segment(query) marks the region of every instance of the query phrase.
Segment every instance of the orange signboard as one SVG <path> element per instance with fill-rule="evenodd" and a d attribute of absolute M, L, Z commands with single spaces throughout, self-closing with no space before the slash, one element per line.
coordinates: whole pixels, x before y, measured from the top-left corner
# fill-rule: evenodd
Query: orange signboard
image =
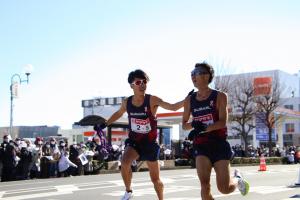
<path fill-rule="evenodd" d="M 254 78 L 253 84 L 254 88 L 254 94 L 255 96 L 264 95 L 269 95 L 271 93 L 272 81 L 272 77 L 256 77 L 258 78 Z"/>
<path fill-rule="evenodd" d="M 183 113 L 184 112 L 172 112 L 168 113 L 159 113 L 155 116 L 158 118 L 171 117 L 181 117 Z"/>
<path fill-rule="evenodd" d="M 86 131 L 86 133 L 85 131 L 83 135 L 87 137 L 94 136 L 95 132 L 96 131 Z"/>

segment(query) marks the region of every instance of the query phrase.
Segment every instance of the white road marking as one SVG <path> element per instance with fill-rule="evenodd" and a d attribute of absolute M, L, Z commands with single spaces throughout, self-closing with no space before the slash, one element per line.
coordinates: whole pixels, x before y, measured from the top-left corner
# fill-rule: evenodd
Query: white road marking
<path fill-rule="evenodd" d="M 271 194 L 279 192 L 283 192 L 291 190 L 293 190 L 292 188 L 288 188 L 285 186 L 263 186 L 251 187 L 250 185 L 250 189 L 249 193 L 256 193 L 264 195 L 265 194 Z M 218 197 L 230 196 L 235 195 L 240 195 L 240 192 L 237 190 L 232 193 L 228 194 L 213 194 L 213 196 L 217 198 Z"/>
<path fill-rule="evenodd" d="M 34 187 L 28 188 L 3 191 L 0 192 L 0 200 L 21 200 L 33 198 L 50 197 L 69 194 L 72 194 L 77 191 L 83 191 L 99 189 L 104 188 L 111 188 L 111 192 L 103 194 L 110 196 L 122 196 L 124 193 L 116 188 L 125 186 L 122 180 L 115 180 L 113 181 L 105 181 L 89 182 L 73 184 L 52 186 Z M 192 181 L 198 180 L 197 174 L 179 174 L 177 175 L 171 175 L 162 177 L 162 181 L 166 184 L 165 190 L 165 194 L 174 193 L 185 191 L 195 190 L 200 191 L 200 187 L 197 183 L 192 186 L 188 186 L 183 184 L 175 184 L 182 181 L 194 180 Z M 139 178 L 133 179 L 134 195 L 137 196 L 152 195 L 156 195 L 153 185 L 149 177 L 144 178 Z M 250 193 L 267 194 L 288 191 L 296 188 L 289 188 L 286 186 L 257 186 L 255 187 L 250 187 Z M 199 198 L 175 197 L 173 198 L 168 198 L 165 200 L 193 200 Z M 214 197 L 220 197 L 234 195 L 240 195 L 239 191 L 238 190 L 228 195 L 224 195 L 219 193 L 215 194 L 214 193 Z M 265 172 L 258 172 L 254 170 L 244 172 L 249 175 L 255 174 L 256 175 L 264 173 Z M 273 170 L 269 173 L 281 173 L 281 170 Z M 296 169 L 289 172 L 299 171 Z M 17 194 L 17 197 L 12 195 Z M 35 184 L 39 184 L 36 181 Z M 47 181 L 50 182 L 55 182 L 53 181 Z M 39 182 L 42 183 L 47 183 L 45 182 Z M 20 185 L 25 185 L 23 184 L 17 184 Z M 29 183 L 33 184 L 34 182 Z"/>
<path fill-rule="evenodd" d="M 279 192 L 284 192 L 288 191 L 293 190 L 293 188 L 289 188 L 285 186 L 259 186 L 255 187 L 250 187 L 250 193 L 256 193 L 264 195 L 267 194 L 271 194 Z M 200 187 L 188 186 L 172 186 L 170 187 L 165 187 L 165 194 L 170 193 L 174 193 L 182 191 L 195 190 L 199 190 L 200 192 Z M 151 188 L 135 189 L 134 192 L 134 196 L 136 196 L 155 195 L 155 191 L 152 187 Z M 240 195 L 240 193 L 237 189 L 236 191 L 230 194 L 213 194 L 214 197 L 222 197 L 236 195 Z M 114 196 L 121 196 L 123 195 L 123 191 L 113 191 L 110 193 L 106 193 L 103 195 Z M 172 198 L 170 199 L 165 199 L 167 200 L 171 200 Z M 179 200 L 182 198 L 180 198 L 176 200 Z M 175 200 L 177 199 L 175 197 L 174 200 Z"/>
<path fill-rule="evenodd" d="M 255 187 L 250 187 L 250 192 L 255 192 L 261 194 L 268 194 L 272 193 L 283 192 L 293 190 L 293 188 L 289 188 L 285 186 L 259 186 Z"/>
<path fill-rule="evenodd" d="M 21 200 L 35 198 L 47 197 L 61 195 L 72 194 L 72 192 L 70 191 L 63 191 L 59 192 L 55 191 L 55 192 L 42 193 L 32 194 L 17 196 L 8 197 L 0 198 L 0 200 Z"/>
<path fill-rule="evenodd" d="M 52 189 L 52 190 L 56 188 L 50 187 L 37 187 L 35 188 L 30 188 L 24 189 L 12 190 L 6 191 L 6 194 L 16 194 L 29 192 L 40 191 L 47 191 Z"/>
<path fill-rule="evenodd" d="M 124 186 L 124 182 L 121 180 L 116 180 L 112 181 L 108 181 L 108 182 L 116 185 L 117 186 Z"/>
<path fill-rule="evenodd" d="M 75 191 L 76 191 L 80 190 L 74 185 L 62 185 L 58 186 L 51 187 L 47 190 L 55 189 L 58 191 L 51 192 L 47 192 L 31 194 L 21 195 L 17 196 L 3 197 L 3 194 L 0 199 L 1 200 L 21 200 L 33 198 L 37 198 L 54 196 L 61 195 L 71 194 Z M 45 189 L 36 189 L 32 188 L 29 190 L 23 190 L 23 192 L 34 191 L 45 191 Z M 23 193 L 21 192 L 13 191 L 12 193 L 11 191 L 6 193 L 7 194 L 8 194 Z"/>
<path fill-rule="evenodd" d="M 56 188 L 58 192 L 62 192 L 67 191 L 72 192 L 77 191 L 80 189 L 74 185 L 58 185 L 60 186 L 55 186 L 55 188 Z"/>
<path fill-rule="evenodd" d="M 164 200 L 199 200 L 199 196 L 198 198 L 192 198 L 182 197 L 176 198 L 178 197 L 174 198 L 167 198 Z"/>
<path fill-rule="evenodd" d="M 41 181 L 37 182 L 29 181 L 30 182 L 23 181 L 25 182 L 21 181 L 24 183 L 20 183 L 14 184 L 7 183 L 4 185 L 0 185 L 0 189 L 2 187 L 12 187 L 22 185 L 22 186 L 25 185 L 35 185 L 47 183 L 53 183 L 56 181 Z"/>
<path fill-rule="evenodd" d="M 75 184 L 76 185 L 79 187 L 81 186 L 82 187 L 89 186 L 98 185 L 96 186 L 103 185 L 109 185 L 113 182 L 108 181 L 104 182 L 106 181 L 98 181 L 96 182 L 89 182 L 85 183 Z"/>
<path fill-rule="evenodd" d="M 227 196 L 240 195 L 240 192 L 239 191 L 235 191 L 229 194 L 212 194 L 214 198 L 223 197 Z"/>
<path fill-rule="evenodd" d="M 161 179 L 164 184 L 174 183 L 175 182 L 182 179 L 183 180 L 194 179 L 194 177 L 186 176 L 175 176 L 177 177 L 171 176 L 174 178 L 162 177 Z M 149 178 L 144 178 L 142 179 L 134 179 L 132 183 L 132 186 L 135 187 L 139 186 L 152 185 L 152 184 Z M 124 182 L 121 180 L 116 180 L 112 181 L 108 181 L 108 182 L 116 185 L 117 186 L 124 186 Z M 175 180 L 176 177 L 181 178 Z"/>
<path fill-rule="evenodd" d="M 164 190 L 164 194 L 179 192 L 193 190 L 199 190 L 199 188 L 198 187 L 188 186 L 173 186 L 169 187 L 165 187 Z M 149 188 L 137 189 L 134 190 L 134 196 L 143 196 L 152 195 L 156 195 L 156 193 L 153 187 Z M 104 193 L 104 195 L 111 196 L 122 196 L 124 192 L 125 191 L 113 191 L 110 193 Z"/>

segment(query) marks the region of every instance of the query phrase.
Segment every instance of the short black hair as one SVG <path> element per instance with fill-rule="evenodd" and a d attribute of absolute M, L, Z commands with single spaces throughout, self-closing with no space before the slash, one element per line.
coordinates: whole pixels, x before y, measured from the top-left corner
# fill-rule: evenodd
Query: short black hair
<path fill-rule="evenodd" d="M 131 84 L 134 80 L 135 78 L 146 79 L 148 81 L 149 81 L 149 77 L 148 76 L 144 71 L 140 69 L 136 69 L 136 70 L 130 72 L 128 76 L 128 83 Z"/>
<path fill-rule="evenodd" d="M 214 77 L 214 70 L 212 66 L 205 62 L 201 62 L 203 63 L 197 63 L 195 64 L 195 68 L 205 68 L 210 75 L 209 82 L 210 83 L 211 83 Z"/>

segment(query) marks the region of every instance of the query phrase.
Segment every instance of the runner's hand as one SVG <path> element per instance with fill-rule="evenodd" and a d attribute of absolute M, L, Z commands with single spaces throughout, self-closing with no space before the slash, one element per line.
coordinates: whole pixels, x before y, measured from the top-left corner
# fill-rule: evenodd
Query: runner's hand
<path fill-rule="evenodd" d="M 188 136 L 188 140 L 193 141 L 196 136 L 199 135 L 203 134 L 205 132 L 200 132 L 195 129 L 194 129 L 192 130 L 191 130 Z"/>
<path fill-rule="evenodd" d="M 102 130 L 106 128 L 107 127 L 107 123 L 105 122 L 101 124 L 96 124 L 94 127 L 94 129 L 95 131 L 100 130 Z"/>
<path fill-rule="evenodd" d="M 193 131 L 192 129 L 188 135 L 188 140 L 193 141 L 193 140 L 195 137 L 197 133 L 194 128 Z"/>
<path fill-rule="evenodd" d="M 100 123 L 100 128 L 103 129 L 105 129 L 107 127 L 107 123 L 105 122 L 101 124 Z"/>
<path fill-rule="evenodd" d="M 205 132 L 207 128 L 207 125 L 202 122 L 198 121 L 192 121 L 191 125 L 194 129 L 195 130 L 198 132 Z"/>

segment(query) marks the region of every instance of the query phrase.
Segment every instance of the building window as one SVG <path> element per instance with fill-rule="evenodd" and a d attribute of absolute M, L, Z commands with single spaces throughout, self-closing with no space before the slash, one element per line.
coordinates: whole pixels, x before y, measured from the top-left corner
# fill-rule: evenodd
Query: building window
<path fill-rule="evenodd" d="M 114 105 L 114 98 L 108 98 L 108 105 Z"/>
<path fill-rule="evenodd" d="M 90 107 L 91 105 L 90 106 L 90 101 L 89 100 L 85 100 L 84 102 L 83 100 L 83 105 L 81 106 L 86 107 Z"/>
<path fill-rule="evenodd" d="M 285 131 L 288 132 L 295 132 L 294 125 L 293 123 L 288 123 L 286 124 L 285 125 Z"/>
<path fill-rule="evenodd" d="M 298 104 L 298 110 L 300 113 L 300 104 Z"/>
<path fill-rule="evenodd" d="M 105 98 L 101 98 L 100 101 L 100 106 L 104 106 L 106 103 L 106 99 Z"/>
<path fill-rule="evenodd" d="M 284 140 L 287 141 L 292 141 L 292 135 L 290 134 L 284 134 L 283 137 Z"/>
<path fill-rule="evenodd" d="M 122 97 L 117 97 L 116 100 L 116 104 L 121 104 L 123 99 Z"/>
<path fill-rule="evenodd" d="M 100 104 L 100 99 L 93 99 L 93 106 L 99 106 Z"/>
<path fill-rule="evenodd" d="M 283 106 L 287 109 L 293 110 L 293 105 L 285 105 Z"/>

